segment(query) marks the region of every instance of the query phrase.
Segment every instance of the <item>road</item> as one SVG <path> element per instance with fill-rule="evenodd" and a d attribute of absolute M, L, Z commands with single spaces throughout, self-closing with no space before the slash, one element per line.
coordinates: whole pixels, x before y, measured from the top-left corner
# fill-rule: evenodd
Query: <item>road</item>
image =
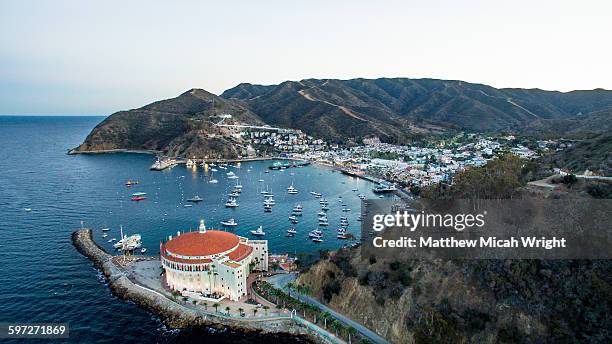
<path fill-rule="evenodd" d="M 322 310 L 330 313 L 332 316 L 345 324 L 355 328 L 358 332 L 371 341 L 378 344 L 388 343 L 388 341 L 364 326 L 348 318 L 325 305 L 321 303 L 317 300 L 307 295 L 300 294 L 300 300 L 317 306 Z M 267 281 L 277 288 L 285 290 L 286 285 L 296 279 L 297 275 L 295 274 L 281 274 L 270 277 Z M 294 289 L 292 295 L 298 294 Z"/>

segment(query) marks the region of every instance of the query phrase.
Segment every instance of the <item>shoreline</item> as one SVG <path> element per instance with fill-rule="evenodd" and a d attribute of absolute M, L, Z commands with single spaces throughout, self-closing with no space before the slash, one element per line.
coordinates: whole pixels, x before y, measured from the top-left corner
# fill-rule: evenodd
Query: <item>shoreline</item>
<path fill-rule="evenodd" d="M 148 154 L 155 155 L 163 152 L 160 151 L 152 150 L 125 149 L 116 149 L 102 150 L 80 151 L 75 148 L 67 150 L 67 155 L 79 155 L 84 154 L 82 155 L 95 154 L 106 154 L 119 153 L 142 154 Z"/>
<path fill-rule="evenodd" d="M 296 319 L 279 317 L 274 319 L 254 319 L 246 320 L 225 318 L 222 314 L 203 313 L 174 301 L 156 291 L 140 285 L 132 281 L 121 268 L 112 261 L 113 256 L 102 249 L 93 239 L 91 229 L 80 229 L 73 232 L 71 236 L 72 242 L 77 251 L 92 261 L 95 267 L 102 271 L 112 293 L 122 299 L 131 301 L 160 318 L 163 323 L 172 328 L 182 329 L 191 328 L 215 328 L 221 330 L 229 329 L 247 335 L 251 334 L 255 335 L 278 334 L 305 338 L 314 343 L 330 343 L 329 341 L 308 329 Z"/>

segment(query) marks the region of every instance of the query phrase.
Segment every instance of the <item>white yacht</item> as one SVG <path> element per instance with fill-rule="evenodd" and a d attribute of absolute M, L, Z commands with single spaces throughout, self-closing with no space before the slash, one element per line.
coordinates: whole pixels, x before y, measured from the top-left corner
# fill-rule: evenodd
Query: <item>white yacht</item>
<path fill-rule="evenodd" d="M 298 192 L 298 190 L 291 185 L 287 190 L 288 190 L 288 194 L 297 194 Z"/>
<path fill-rule="evenodd" d="M 196 166 L 196 164 L 193 160 L 189 159 L 186 162 L 186 167 L 189 168 L 194 168 L 192 167 Z"/>
<path fill-rule="evenodd" d="M 317 229 L 315 230 L 314 230 L 310 232 L 309 233 L 309 237 L 313 238 L 314 237 L 321 237 L 322 235 L 322 231 Z"/>
<path fill-rule="evenodd" d="M 287 233 L 291 234 L 295 234 L 298 232 L 294 229 L 296 228 L 291 227 L 293 228 L 288 229 L 287 232 Z"/>
<path fill-rule="evenodd" d="M 239 204 L 237 203 L 235 198 L 231 198 L 226 202 L 225 207 L 234 208 L 239 206 Z"/>
<path fill-rule="evenodd" d="M 128 237 L 128 236 L 123 234 L 123 231 L 121 227 L 121 235 L 122 235 L 121 239 L 114 244 L 113 247 L 122 250 L 126 251 L 126 250 L 130 251 L 141 247 L 141 235 L 139 234 L 134 234 Z"/>
<path fill-rule="evenodd" d="M 258 230 L 252 230 L 249 232 L 253 235 L 258 236 L 265 236 L 266 233 L 263 231 L 263 227 L 261 226 L 260 226 L 256 229 Z"/>
<path fill-rule="evenodd" d="M 223 221 L 220 223 L 224 226 L 231 227 L 237 226 L 239 224 L 232 218 L 229 219 L 225 221 Z"/>

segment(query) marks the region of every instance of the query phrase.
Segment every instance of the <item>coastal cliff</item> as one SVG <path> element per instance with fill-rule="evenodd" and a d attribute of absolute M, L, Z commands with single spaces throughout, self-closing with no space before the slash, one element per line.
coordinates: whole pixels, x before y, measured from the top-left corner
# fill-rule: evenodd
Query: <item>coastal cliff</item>
<path fill-rule="evenodd" d="M 80 146 L 69 152 L 73 154 L 120 150 L 149 151 L 161 152 L 170 156 L 229 158 L 236 158 L 241 152 L 243 148 L 238 141 L 231 138 L 220 127 L 216 127 L 213 123 L 221 120 L 217 117 L 224 114 L 232 114 L 232 121 L 242 121 L 254 124 L 260 124 L 264 123 L 258 117 L 247 109 L 237 104 L 200 89 L 192 89 L 175 98 L 159 101 L 137 109 L 117 112 L 108 117 L 95 127 Z"/>
<path fill-rule="evenodd" d="M 243 334 L 244 336 L 256 338 L 274 338 L 278 335 L 291 336 L 298 342 L 321 343 L 328 343 L 324 339 L 314 334 L 290 319 L 286 319 L 259 321 L 240 321 L 207 314 L 203 315 L 192 309 L 181 305 L 155 292 L 139 286 L 132 282 L 111 260 L 113 256 L 107 253 L 93 241 L 91 229 L 81 229 L 72 233 L 72 242 L 77 250 L 92 261 L 95 266 L 102 271 L 113 294 L 123 299 L 129 300 L 134 302 L 143 308 L 155 314 L 169 327 L 182 329 L 191 328 L 212 328 L 222 331 L 229 331 Z"/>

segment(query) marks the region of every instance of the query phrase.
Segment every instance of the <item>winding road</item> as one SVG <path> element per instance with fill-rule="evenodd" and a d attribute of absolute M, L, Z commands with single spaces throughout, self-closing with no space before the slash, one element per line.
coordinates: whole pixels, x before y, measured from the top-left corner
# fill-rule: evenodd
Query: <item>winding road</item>
<path fill-rule="evenodd" d="M 300 300 L 317 306 L 324 311 L 329 312 L 332 316 L 345 324 L 354 328 L 362 335 L 371 341 L 377 344 L 385 344 L 389 342 L 374 332 L 362 325 L 348 318 L 325 305 L 310 296 L 299 293 L 300 297 L 299 298 Z M 295 274 L 280 274 L 269 277 L 267 281 L 277 288 L 284 290 L 286 290 L 286 285 L 296 279 L 297 275 Z M 292 294 L 298 294 L 294 289 Z"/>

